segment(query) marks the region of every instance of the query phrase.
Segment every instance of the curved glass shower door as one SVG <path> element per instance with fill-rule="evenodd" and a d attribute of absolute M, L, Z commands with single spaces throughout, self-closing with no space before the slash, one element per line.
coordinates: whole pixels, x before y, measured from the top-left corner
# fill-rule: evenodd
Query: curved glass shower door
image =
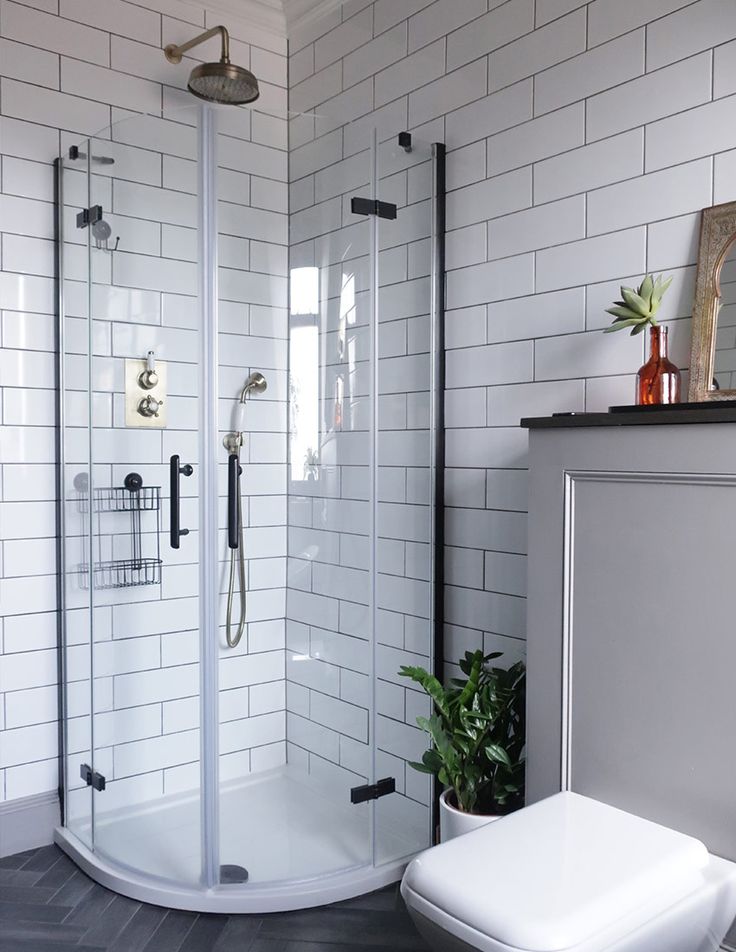
<path fill-rule="evenodd" d="M 434 476 L 437 379 L 433 364 L 436 348 L 432 310 L 433 166 L 430 144 L 417 140 L 408 152 L 385 129 L 382 136 L 364 123 L 339 128 L 333 142 L 325 125 L 316 124 L 323 138 L 292 153 L 292 191 L 305 206 L 291 214 L 289 569 L 287 593 L 287 758 L 291 778 L 317 798 L 310 811 L 319 835 L 310 860 L 313 869 L 323 859 L 325 873 L 360 866 L 369 867 L 373 888 L 396 877 L 403 859 L 431 844 L 431 785 L 407 763 L 420 758 L 426 743 L 415 717 L 428 713 L 426 697 L 399 675 L 400 665 L 434 666 Z M 335 160 L 326 168 L 314 172 L 314 148 L 319 145 Z"/>
<path fill-rule="evenodd" d="M 378 866 L 402 860 L 431 844 L 433 782 L 430 777 L 411 768 L 409 761 L 420 761 L 427 744 L 426 735 L 417 728 L 416 718 L 431 715 L 427 695 L 397 673 L 402 664 L 433 670 L 435 651 L 435 513 L 438 408 L 439 320 L 433 297 L 437 292 L 437 242 L 436 238 L 437 150 L 415 133 L 409 152 L 393 136 L 378 144 L 377 191 L 381 199 L 397 203 L 397 219 L 379 219 L 378 231 L 379 250 L 377 327 L 378 357 L 374 370 L 374 387 L 378 395 L 377 444 L 376 544 L 377 548 L 375 645 L 377 674 L 376 749 L 379 773 L 397 776 L 397 795 L 375 801 L 376 840 L 374 861 Z"/>
<path fill-rule="evenodd" d="M 289 397 L 288 538 L 289 552 L 286 603 L 286 728 L 294 875 L 302 878 L 369 866 L 373 860 L 373 810 L 370 801 L 351 803 L 351 791 L 374 782 L 373 733 L 373 578 L 371 477 L 374 461 L 374 395 L 372 388 L 375 242 L 376 220 L 358 211 L 353 201 L 374 195 L 374 149 L 370 129 L 357 138 L 352 155 L 337 167 L 314 170 L 314 149 L 333 150 L 343 131 L 329 132 L 323 119 L 315 130 L 326 137 L 291 151 L 292 190 L 304 207 L 293 209 L 290 219 Z M 301 829 L 299 801 L 308 802 L 312 829 Z"/>
<path fill-rule="evenodd" d="M 66 828 L 59 841 L 126 895 L 175 907 L 222 912 L 262 912 L 315 905 L 365 892 L 397 879 L 406 858 L 431 842 L 431 789 L 407 762 L 420 756 L 425 740 L 414 721 L 427 702 L 397 671 L 402 664 L 433 665 L 434 413 L 436 344 L 432 329 L 431 163 L 429 145 L 417 142 L 411 154 L 363 123 L 345 127 L 315 115 L 296 123 L 289 151 L 286 118 L 245 109 L 200 107 L 171 94 L 163 117 L 125 115 L 109 130 L 80 144 L 63 159 L 69 186 L 62 231 L 64 323 L 65 488 Z M 260 374 L 266 386 L 247 387 Z"/>
<path fill-rule="evenodd" d="M 90 490 L 89 582 L 94 614 L 92 630 L 92 743 L 94 848 L 100 855 L 145 874 L 194 885 L 202 881 L 200 770 L 199 425 L 198 413 L 202 349 L 197 267 L 196 109 L 170 121 L 139 116 L 113 127 L 110 138 L 91 138 L 85 145 L 89 170 L 88 221 L 79 223 L 88 236 L 90 271 L 89 281 L 92 475 Z M 155 148 L 155 136 L 167 140 L 167 162 Z M 185 530 L 173 548 L 171 534 L 176 523 Z M 149 365 L 154 370 L 156 385 L 148 386 Z M 179 488 L 179 504 L 172 501 L 172 489 Z"/>
<path fill-rule="evenodd" d="M 90 765 L 92 758 L 92 630 L 93 608 L 92 591 L 89 585 L 89 484 L 91 476 L 91 400 L 90 369 L 92 344 L 89 317 L 89 255 L 87 234 L 75 227 L 76 219 L 88 206 L 88 165 L 85 152 L 83 160 L 59 157 L 56 162 L 57 219 L 56 223 L 59 267 L 59 338 L 61 349 L 58 365 L 61 392 L 58 399 L 60 408 L 59 444 L 61 455 L 59 471 L 59 523 L 62 535 L 59 548 L 60 607 L 63 614 L 65 633 L 61 662 L 64 679 L 63 708 L 64 766 L 64 806 L 66 827 L 88 847 L 93 846 L 92 789 L 81 776 L 82 764 Z"/>

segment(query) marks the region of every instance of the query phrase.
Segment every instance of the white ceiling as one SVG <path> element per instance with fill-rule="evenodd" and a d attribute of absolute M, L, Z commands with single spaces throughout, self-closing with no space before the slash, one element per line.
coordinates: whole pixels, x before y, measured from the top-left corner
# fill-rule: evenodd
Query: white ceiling
<path fill-rule="evenodd" d="M 282 36 L 290 34 L 327 12 L 341 5 L 344 0 L 208 0 L 207 6 L 225 13 L 235 14 L 241 18 L 251 20 L 255 26 L 275 32 Z"/>

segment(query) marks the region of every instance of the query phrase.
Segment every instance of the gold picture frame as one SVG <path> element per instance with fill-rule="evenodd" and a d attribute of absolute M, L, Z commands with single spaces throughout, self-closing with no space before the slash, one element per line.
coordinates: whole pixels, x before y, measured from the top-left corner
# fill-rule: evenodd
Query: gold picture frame
<path fill-rule="evenodd" d="M 718 315 L 721 297 L 720 280 L 721 267 L 729 251 L 736 241 L 736 201 L 703 209 L 702 214 L 695 294 L 692 317 L 692 332 L 688 399 L 692 402 L 700 402 L 736 399 L 736 389 L 715 389 L 713 385 L 715 365 L 715 349 Z"/>

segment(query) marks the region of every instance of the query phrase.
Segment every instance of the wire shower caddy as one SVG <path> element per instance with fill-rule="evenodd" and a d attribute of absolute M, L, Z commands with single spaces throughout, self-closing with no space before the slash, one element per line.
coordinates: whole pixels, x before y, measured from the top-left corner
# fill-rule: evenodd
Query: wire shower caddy
<path fill-rule="evenodd" d="M 139 473 L 129 473 L 125 478 L 123 486 L 93 488 L 91 498 L 85 479 L 79 485 L 79 513 L 94 522 L 93 538 L 95 551 L 92 560 L 87 559 L 80 567 L 81 586 L 85 589 L 89 588 L 90 561 L 94 575 L 94 587 L 98 590 L 160 585 L 162 562 L 160 548 L 161 518 L 161 486 L 144 486 Z M 114 531 L 112 527 L 106 527 L 103 521 L 107 515 L 129 513 L 129 527 L 126 532 Z M 129 537 L 129 558 L 109 558 L 105 557 L 113 548 L 119 548 L 125 535 Z M 155 528 L 143 533 L 143 518 L 148 512 L 155 520 Z"/>

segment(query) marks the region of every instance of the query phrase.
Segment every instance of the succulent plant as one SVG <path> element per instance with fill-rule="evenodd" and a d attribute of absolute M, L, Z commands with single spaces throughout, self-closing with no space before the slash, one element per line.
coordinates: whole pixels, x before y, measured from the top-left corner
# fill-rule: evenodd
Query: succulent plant
<path fill-rule="evenodd" d="M 637 290 L 623 286 L 620 288 L 622 300 L 616 302 L 605 311 L 615 317 L 613 324 L 605 329 L 603 333 L 609 333 L 631 327 L 631 336 L 641 333 L 647 325 L 657 325 L 656 315 L 663 297 L 672 282 L 672 277 L 665 279 L 661 274 L 655 279 L 652 275 L 647 274 Z"/>

